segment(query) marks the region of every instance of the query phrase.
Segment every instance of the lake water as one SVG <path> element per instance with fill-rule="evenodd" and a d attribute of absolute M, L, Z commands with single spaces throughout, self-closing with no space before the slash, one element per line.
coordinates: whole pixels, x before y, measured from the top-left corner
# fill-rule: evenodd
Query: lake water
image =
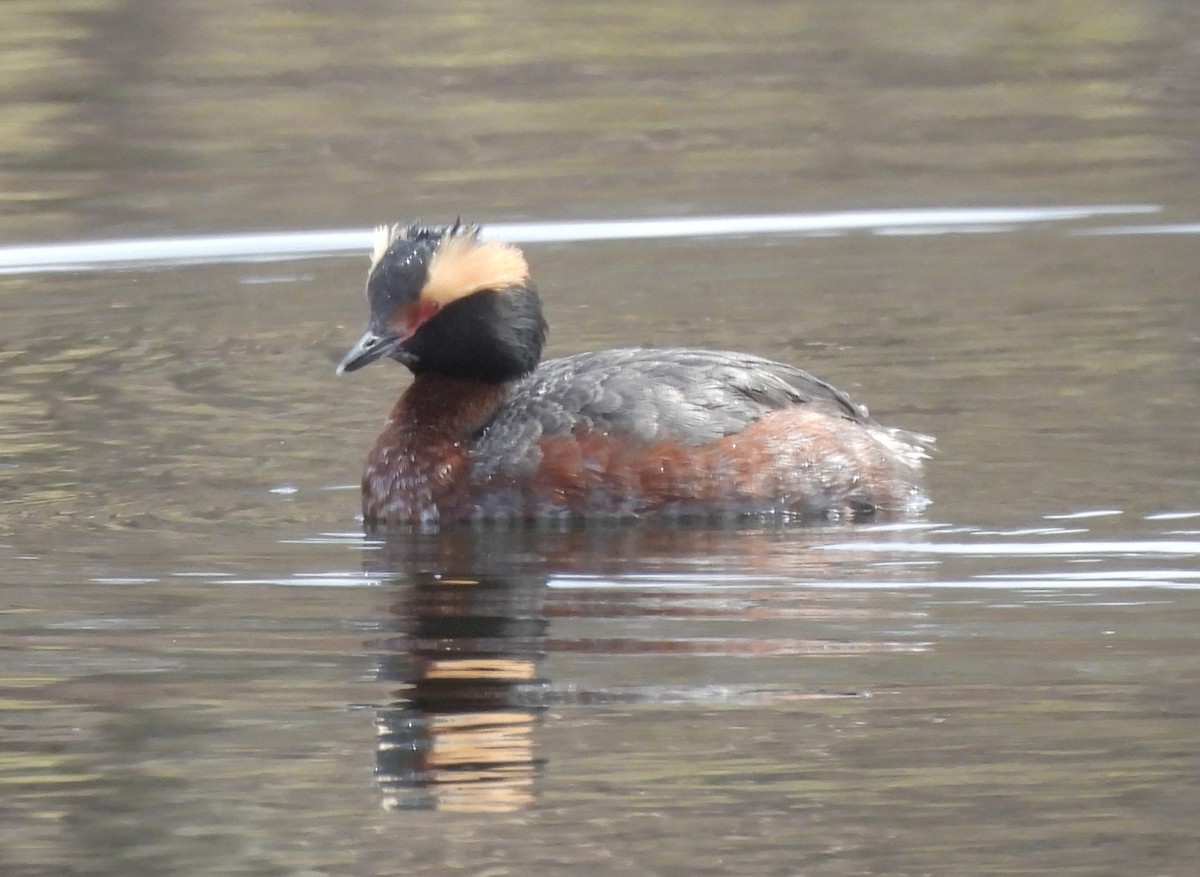
<path fill-rule="evenodd" d="M 1200 367 L 1200 13 L 1191 2 L 549 4 L 110 2 L 0 4 L 6 110 L 0 129 L 0 869 L 6 875 L 641 874 L 682 875 L 1192 875 L 1200 851 Z M 699 527 L 630 524 L 363 535 L 357 484 L 364 454 L 407 375 L 389 364 L 338 378 L 332 368 L 363 328 L 367 226 L 412 217 L 443 222 L 460 214 L 524 245 L 547 306 L 553 354 L 624 344 L 729 346 L 800 364 L 868 403 L 879 420 L 938 436 L 922 518 L 874 525 Z"/>

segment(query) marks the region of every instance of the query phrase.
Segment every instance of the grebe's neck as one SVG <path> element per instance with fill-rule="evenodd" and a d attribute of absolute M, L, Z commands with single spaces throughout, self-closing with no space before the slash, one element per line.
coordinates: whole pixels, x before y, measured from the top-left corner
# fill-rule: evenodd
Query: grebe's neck
<path fill-rule="evenodd" d="M 387 429 L 410 433 L 435 434 L 451 440 L 458 440 L 472 435 L 486 425 L 509 392 L 510 383 L 484 381 L 476 378 L 458 377 L 431 372 L 420 372 L 397 402 L 388 423 Z"/>

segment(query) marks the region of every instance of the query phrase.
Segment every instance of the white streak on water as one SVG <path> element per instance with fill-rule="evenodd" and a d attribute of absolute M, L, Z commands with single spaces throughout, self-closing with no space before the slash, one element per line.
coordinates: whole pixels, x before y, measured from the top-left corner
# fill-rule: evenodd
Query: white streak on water
<path fill-rule="evenodd" d="M 1167 540 L 1159 541 L 1099 541 L 1084 541 L 1029 543 L 921 543 L 899 542 L 856 542 L 836 543 L 814 546 L 815 550 L 843 551 L 878 553 L 910 553 L 973 556 L 1018 555 L 1033 557 L 1049 555 L 1073 555 L 1086 556 L 1119 554 L 1130 555 L 1162 554 L 1200 556 L 1200 541 Z"/>
<path fill-rule="evenodd" d="M 1101 228 L 1072 230 L 1070 234 L 1077 236 L 1114 236 L 1137 235 L 1191 235 L 1200 234 L 1200 223 L 1176 223 L 1174 224 L 1130 225 Z"/>
<path fill-rule="evenodd" d="M 1158 213 L 1162 207 L 1153 204 L 870 210 L 813 213 L 654 218 L 608 221 L 498 223 L 486 226 L 484 236 L 520 243 L 548 243 L 783 234 L 826 235 L 861 231 L 889 235 L 905 230 L 910 234 L 995 233 L 1010 231 L 1024 224 L 1077 221 L 1112 215 L 1138 215 Z M 0 274 L 35 273 L 217 263 L 256 263 L 315 258 L 350 253 L 366 254 L 371 248 L 373 230 L 365 229 L 115 240 L 0 247 Z"/>
<path fill-rule="evenodd" d="M 1118 516 L 1123 514 L 1123 511 L 1118 509 L 1098 509 L 1056 514 L 1046 514 L 1042 517 L 1047 520 L 1074 520 L 1090 518 Z"/>

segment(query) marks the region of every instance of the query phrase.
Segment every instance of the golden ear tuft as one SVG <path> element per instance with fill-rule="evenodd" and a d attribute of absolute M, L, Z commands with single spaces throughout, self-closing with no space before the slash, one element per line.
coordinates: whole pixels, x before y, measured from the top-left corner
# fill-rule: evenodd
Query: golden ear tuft
<path fill-rule="evenodd" d="M 478 227 L 457 224 L 443 236 L 429 263 L 427 278 L 421 297 L 444 305 L 479 291 L 527 285 L 529 281 L 529 269 L 521 250 L 512 244 L 499 241 L 477 239 Z"/>
<path fill-rule="evenodd" d="M 408 228 L 402 224 L 385 224 L 375 227 L 373 241 L 373 247 L 370 258 L 372 269 L 377 264 L 389 248 Z"/>

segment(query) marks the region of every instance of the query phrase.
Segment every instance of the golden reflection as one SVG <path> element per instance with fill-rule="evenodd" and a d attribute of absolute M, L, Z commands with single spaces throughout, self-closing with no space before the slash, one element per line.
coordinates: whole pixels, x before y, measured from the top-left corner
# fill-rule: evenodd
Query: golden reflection
<path fill-rule="evenodd" d="M 533 756 L 536 716 L 523 712 L 488 711 L 462 714 L 431 714 L 419 718 L 411 712 L 397 716 L 381 710 L 378 727 L 380 738 L 377 749 L 377 772 L 385 809 L 423 807 L 464 812 L 509 812 L 532 804 L 536 762 Z"/>
<path fill-rule="evenodd" d="M 471 540 L 396 540 L 383 553 L 392 597 L 378 676 L 396 684 L 395 701 L 377 712 L 376 773 L 385 809 L 430 809 L 479 812 L 507 812 L 530 805 L 538 769 L 534 735 L 544 700 L 538 672 L 547 620 L 541 606 L 545 593 L 545 578 L 497 568 L 476 552 Z M 435 549 L 429 554 L 411 550 L 422 545 Z"/>
<path fill-rule="evenodd" d="M 485 659 L 430 661 L 426 668 L 426 679 L 460 679 L 523 680 L 533 679 L 534 673 L 534 666 L 532 662 L 524 661 Z"/>
<path fill-rule="evenodd" d="M 802 581 L 852 577 L 873 569 L 869 559 L 852 552 L 813 551 L 812 546 L 858 530 L 791 527 L 740 529 L 597 525 L 558 529 L 533 527 L 455 528 L 434 534 L 383 533 L 369 572 L 383 576 L 388 604 L 383 634 L 375 643 L 379 678 L 391 684 L 393 700 L 377 711 L 376 774 L 385 808 L 499 812 L 527 807 L 534 799 L 542 763 L 537 754 L 537 729 L 550 704 L 703 702 L 776 703 L 816 697 L 856 696 L 855 692 L 717 684 L 702 676 L 677 684 L 586 685 L 543 677 L 543 657 L 550 653 L 586 653 L 619 663 L 639 678 L 635 663 L 686 657 L 803 657 L 919 651 L 926 645 L 908 638 L 862 640 L 845 634 L 845 628 L 886 618 L 908 619 L 908 613 L 887 613 L 856 591 L 827 592 L 804 587 Z"/>

